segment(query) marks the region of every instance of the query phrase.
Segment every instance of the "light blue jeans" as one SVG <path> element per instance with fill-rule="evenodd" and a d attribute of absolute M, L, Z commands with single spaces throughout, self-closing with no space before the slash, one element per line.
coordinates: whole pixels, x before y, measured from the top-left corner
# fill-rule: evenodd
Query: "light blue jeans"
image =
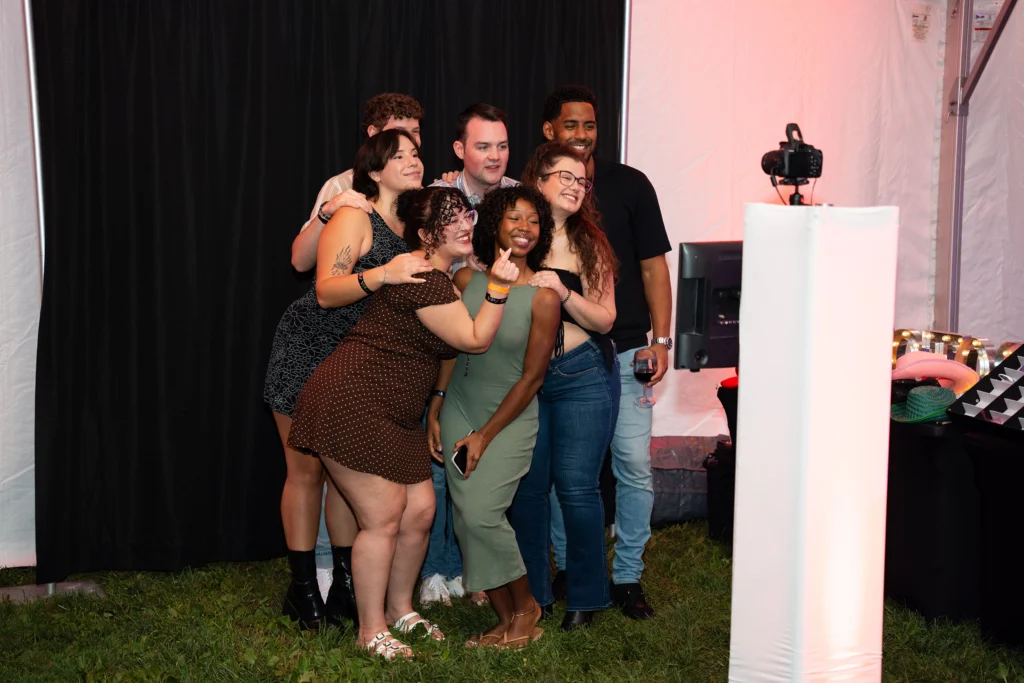
<path fill-rule="evenodd" d="M 330 484 L 325 482 L 321 506 L 321 510 L 319 530 L 315 548 L 316 565 L 318 569 L 333 569 L 333 561 L 332 546 L 326 524 L 325 504 L 327 492 L 327 488 Z"/>
<path fill-rule="evenodd" d="M 463 568 L 461 554 L 455 535 L 450 498 L 447 493 L 445 468 L 432 460 L 433 483 L 436 500 L 436 511 L 430 533 L 427 552 L 421 572 L 421 578 L 425 579 L 439 573 L 447 581 L 462 575 Z"/>
<path fill-rule="evenodd" d="M 616 480 L 615 551 L 612 567 L 612 580 L 614 584 L 639 583 L 644 567 L 642 557 L 645 546 L 651 535 L 650 523 L 654 499 L 650 446 L 652 427 L 652 409 L 641 409 L 634 404 L 634 400 L 642 395 L 642 385 L 634 378 L 630 364 L 637 349 L 631 349 L 618 354 L 621 371 L 621 395 L 617 421 L 611 443 L 612 470 Z M 554 489 L 551 493 L 551 536 L 557 570 L 566 570 L 566 539 L 563 520 Z"/>

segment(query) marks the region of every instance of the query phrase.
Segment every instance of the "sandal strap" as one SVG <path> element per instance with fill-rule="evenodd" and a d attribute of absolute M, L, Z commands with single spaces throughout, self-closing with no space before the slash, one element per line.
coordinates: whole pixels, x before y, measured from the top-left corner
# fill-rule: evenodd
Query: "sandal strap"
<path fill-rule="evenodd" d="M 406 634 L 410 633 L 418 626 L 423 626 L 428 636 L 432 635 L 436 631 L 440 630 L 438 626 L 428 621 L 417 612 L 414 611 L 396 620 L 395 624 L 395 628 L 401 632 Z M 416 621 L 411 620 L 416 619 Z"/>
<path fill-rule="evenodd" d="M 539 603 L 535 603 L 534 608 L 522 613 L 513 613 L 513 619 L 516 617 L 523 617 L 532 614 L 537 611 L 540 607 Z"/>
<path fill-rule="evenodd" d="M 365 649 L 382 658 L 388 661 L 394 661 L 401 650 L 411 650 L 409 646 L 403 643 L 392 636 L 389 631 L 382 631 L 374 636 L 372 640 L 363 647 Z"/>

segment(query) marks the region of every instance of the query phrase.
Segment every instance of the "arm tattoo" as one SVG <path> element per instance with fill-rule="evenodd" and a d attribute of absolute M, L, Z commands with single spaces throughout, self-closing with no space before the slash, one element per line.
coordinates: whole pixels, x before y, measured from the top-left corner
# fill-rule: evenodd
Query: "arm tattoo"
<path fill-rule="evenodd" d="M 332 267 L 331 272 L 333 276 L 343 275 L 349 269 L 352 264 L 351 250 L 351 246 L 347 246 L 337 254 L 335 262 Z"/>

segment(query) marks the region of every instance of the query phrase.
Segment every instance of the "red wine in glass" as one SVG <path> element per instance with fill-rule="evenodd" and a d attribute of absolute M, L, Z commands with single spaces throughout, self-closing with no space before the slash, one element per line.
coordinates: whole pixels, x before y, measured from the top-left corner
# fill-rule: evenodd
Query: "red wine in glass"
<path fill-rule="evenodd" d="M 655 402 L 650 388 L 648 384 L 657 372 L 657 356 L 648 348 L 644 348 L 637 351 L 634 357 L 633 364 L 633 373 L 636 380 L 642 383 L 643 387 L 643 395 L 634 400 L 634 404 L 641 408 L 651 408 Z"/>
<path fill-rule="evenodd" d="M 643 370 L 638 369 L 634 369 L 634 376 L 636 380 L 643 384 L 649 383 L 655 374 L 655 371 L 648 368 L 644 368 Z"/>

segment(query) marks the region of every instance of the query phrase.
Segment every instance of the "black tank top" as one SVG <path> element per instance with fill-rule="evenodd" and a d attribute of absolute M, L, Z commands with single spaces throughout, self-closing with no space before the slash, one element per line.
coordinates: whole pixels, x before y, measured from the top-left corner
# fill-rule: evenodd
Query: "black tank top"
<path fill-rule="evenodd" d="M 561 323 L 557 334 L 555 346 L 555 356 L 560 357 L 564 352 L 564 323 L 571 323 L 584 330 L 598 345 L 601 350 L 607 370 L 611 370 L 614 362 L 615 352 L 614 345 L 608 335 L 588 330 L 578 323 L 566 309 L 563 305 L 560 310 L 560 317 Z M 582 297 L 583 293 L 582 279 L 578 275 L 567 270 L 556 268 L 544 268 L 555 273 L 566 288 Z"/>

